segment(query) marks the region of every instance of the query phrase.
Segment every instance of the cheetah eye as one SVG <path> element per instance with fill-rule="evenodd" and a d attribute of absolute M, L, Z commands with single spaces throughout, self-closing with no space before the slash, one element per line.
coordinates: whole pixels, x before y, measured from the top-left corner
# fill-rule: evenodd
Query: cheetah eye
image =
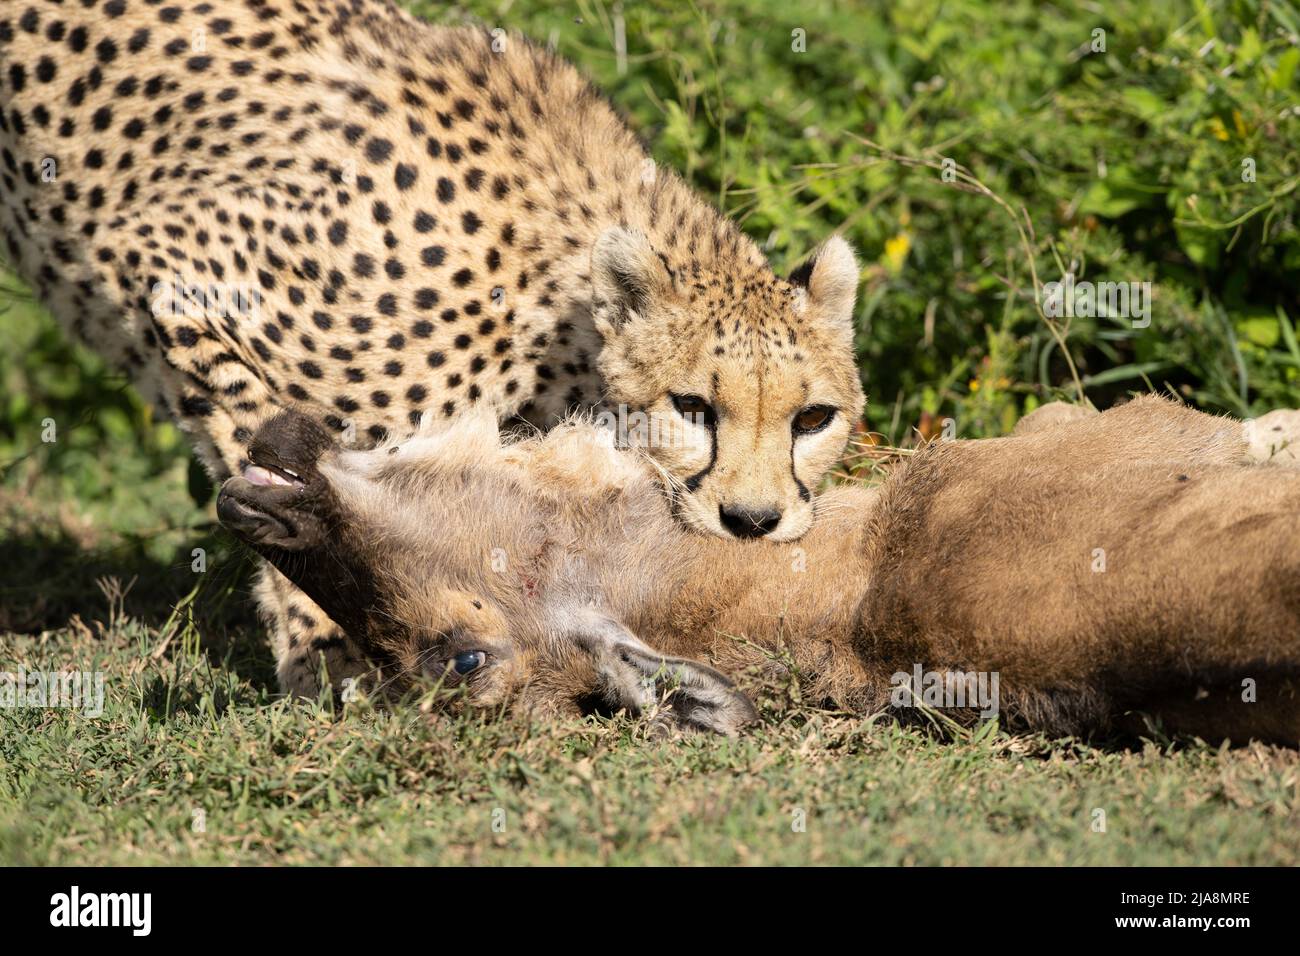
<path fill-rule="evenodd" d="M 712 406 L 702 397 L 695 395 L 671 395 L 671 400 L 677 412 L 687 419 L 697 424 L 701 424 L 709 428 L 713 428 L 716 421 L 716 414 Z"/>
<path fill-rule="evenodd" d="M 819 405 L 805 408 L 795 415 L 792 425 L 793 430 L 796 435 L 804 435 L 818 432 L 826 428 L 835 417 L 836 409 L 829 406 Z"/>

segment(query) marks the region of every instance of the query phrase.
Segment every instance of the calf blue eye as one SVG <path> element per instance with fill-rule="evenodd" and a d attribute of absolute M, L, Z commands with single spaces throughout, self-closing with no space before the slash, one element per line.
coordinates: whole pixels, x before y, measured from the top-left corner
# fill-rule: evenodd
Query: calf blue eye
<path fill-rule="evenodd" d="M 463 676 L 476 670 L 484 664 L 486 658 L 484 653 L 480 651 L 473 651 L 460 654 L 452 659 L 452 666 L 456 673 Z"/>

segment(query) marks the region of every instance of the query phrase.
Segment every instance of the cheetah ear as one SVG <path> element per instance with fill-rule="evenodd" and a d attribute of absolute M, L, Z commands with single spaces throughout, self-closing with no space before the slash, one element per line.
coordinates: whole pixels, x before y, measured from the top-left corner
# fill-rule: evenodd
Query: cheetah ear
<path fill-rule="evenodd" d="M 620 333 L 628 322 L 648 314 L 657 298 L 671 291 L 673 280 L 665 262 L 655 250 L 646 236 L 639 231 L 613 227 L 600 234 L 593 246 L 591 265 L 593 292 L 593 315 L 596 327 L 602 336 Z"/>
<path fill-rule="evenodd" d="M 859 269 L 852 247 L 842 237 L 835 235 L 826 240 L 809 259 L 791 273 L 788 280 L 792 285 L 806 290 L 809 303 L 823 315 L 843 323 L 851 329 L 853 311 L 859 275 Z"/>

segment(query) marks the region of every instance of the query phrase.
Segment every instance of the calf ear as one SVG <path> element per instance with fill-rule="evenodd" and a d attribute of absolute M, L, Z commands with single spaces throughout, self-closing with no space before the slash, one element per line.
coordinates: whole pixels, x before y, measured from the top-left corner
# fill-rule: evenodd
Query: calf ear
<path fill-rule="evenodd" d="M 647 315 L 657 298 L 671 291 L 673 283 L 671 273 L 645 235 L 638 231 L 613 227 L 601 233 L 593 246 L 591 268 L 593 291 L 593 317 L 598 331 L 605 337 L 618 332 L 629 322 Z"/>
<path fill-rule="evenodd" d="M 696 661 L 659 654 L 610 617 L 596 617 L 570 634 L 574 642 L 593 657 L 598 679 L 594 692 L 610 712 L 623 709 L 634 715 L 642 715 L 660 708 L 659 715 L 682 727 L 731 735 L 758 719 L 757 712 L 746 696 L 726 677 L 714 669 Z"/>
<path fill-rule="evenodd" d="M 839 236 L 832 236 L 821 245 L 809 259 L 791 273 L 788 280 L 791 284 L 806 291 L 809 304 L 831 320 L 840 323 L 851 333 L 854 307 L 859 275 L 859 270 L 855 255 L 849 243 Z"/>

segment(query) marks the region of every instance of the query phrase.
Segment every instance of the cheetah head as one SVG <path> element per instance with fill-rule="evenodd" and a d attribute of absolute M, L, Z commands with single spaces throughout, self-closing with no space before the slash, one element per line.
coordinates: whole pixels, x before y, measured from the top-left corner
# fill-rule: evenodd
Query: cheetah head
<path fill-rule="evenodd" d="M 604 345 L 598 361 L 607 388 L 605 422 L 617 427 L 627 444 L 647 448 L 665 473 L 679 517 L 696 530 L 725 537 L 798 540 L 813 521 L 815 489 L 840 455 L 865 402 L 853 349 L 853 311 L 858 275 L 856 260 L 847 242 L 834 236 L 788 279 L 777 278 L 764 267 L 748 264 L 739 272 L 676 267 L 639 232 L 614 227 L 599 236 L 592 254 L 593 316 Z"/>

